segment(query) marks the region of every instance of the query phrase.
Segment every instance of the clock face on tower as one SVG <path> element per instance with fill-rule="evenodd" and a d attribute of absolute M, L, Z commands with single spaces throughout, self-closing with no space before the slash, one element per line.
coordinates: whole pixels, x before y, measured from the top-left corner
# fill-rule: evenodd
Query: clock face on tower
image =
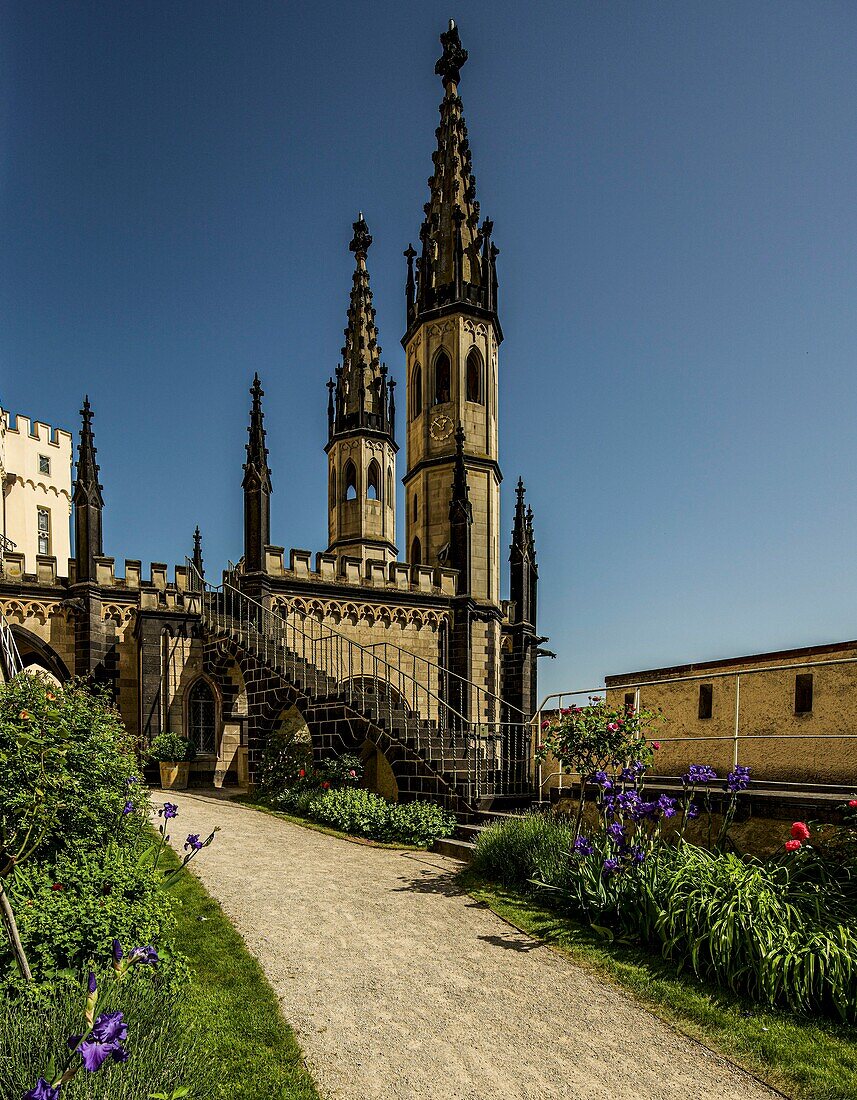
<path fill-rule="evenodd" d="M 445 415 L 439 415 L 432 420 L 430 427 L 430 433 L 433 439 L 438 441 L 446 439 L 451 435 L 453 426 L 451 418 Z"/>

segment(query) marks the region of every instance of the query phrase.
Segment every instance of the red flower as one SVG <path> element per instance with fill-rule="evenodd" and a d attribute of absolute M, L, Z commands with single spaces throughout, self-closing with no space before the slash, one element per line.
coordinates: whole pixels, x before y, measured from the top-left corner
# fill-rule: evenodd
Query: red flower
<path fill-rule="evenodd" d="M 551 723 L 547 720 L 543 720 L 541 727 L 543 731 L 549 729 Z"/>
<path fill-rule="evenodd" d="M 328 781 L 324 781 L 322 784 L 322 789 L 327 789 L 330 787 L 330 783 Z"/>
<path fill-rule="evenodd" d="M 857 808 L 857 799 L 851 799 L 848 804 L 850 808 Z"/>
<path fill-rule="evenodd" d="M 305 777 L 306 774 L 305 769 L 300 769 L 299 773 L 299 777 L 301 778 Z"/>
<path fill-rule="evenodd" d="M 807 825 L 802 822 L 794 822 L 789 833 L 794 840 L 803 841 L 810 839 L 810 831 Z"/>
<path fill-rule="evenodd" d="M 52 891 L 62 891 L 65 887 L 59 883 L 55 883 L 51 886 Z"/>
<path fill-rule="evenodd" d="M 802 844 L 800 839 L 792 839 L 785 842 L 785 850 L 789 852 L 793 852 L 801 848 Z"/>
<path fill-rule="evenodd" d="M 652 747 L 654 750 L 658 750 L 662 747 L 659 741 L 656 741 L 652 742 Z"/>

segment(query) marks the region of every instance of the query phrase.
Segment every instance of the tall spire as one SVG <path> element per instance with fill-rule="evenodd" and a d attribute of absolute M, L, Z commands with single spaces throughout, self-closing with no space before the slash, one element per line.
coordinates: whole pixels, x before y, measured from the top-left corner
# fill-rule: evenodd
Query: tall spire
<path fill-rule="evenodd" d="M 517 551 L 522 552 L 527 548 L 527 515 L 524 500 L 526 490 L 522 478 L 519 477 L 516 489 L 516 506 L 514 520 L 511 549 L 513 554 Z"/>
<path fill-rule="evenodd" d="M 532 508 L 525 505 L 525 489 L 522 479 L 518 479 L 517 496 L 510 554 L 510 598 L 514 605 L 515 622 L 526 622 L 535 625 L 538 572 L 536 561 Z"/>
<path fill-rule="evenodd" d="M 195 569 L 201 578 L 204 576 L 201 535 L 199 526 L 197 524 L 193 538 L 193 551 L 192 562 Z"/>
<path fill-rule="evenodd" d="M 263 571 L 265 563 L 265 547 L 270 541 L 270 507 L 271 479 L 267 459 L 268 454 L 261 399 L 265 395 L 257 373 L 250 389 L 253 398 L 248 433 L 249 439 L 246 445 L 247 460 L 243 466 L 244 474 L 242 485 L 244 492 L 244 565 L 247 572 Z"/>
<path fill-rule="evenodd" d="M 410 246 L 406 253 L 409 269 L 407 296 L 409 325 L 422 313 L 454 302 L 465 302 L 491 311 L 495 309 L 495 260 L 497 252 L 490 243 L 492 224 L 486 219 L 480 229 L 475 177 L 472 170 L 471 152 L 458 89 L 460 71 L 469 56 L 461 45 L 458 28 L 451 19 L 448 28 L 440 37 L 444 51 L 434 70 L 442 79 L 445 94 L 440 106 L 440 124 L 436 131 L 437 149 L 433 155 L 434 169 L 429 181 L 430 197 L 424 208 L 425 218 L 420 231 L 422 250 L 417 266 L 416 288 L 413 292 L 411 271 L 414 252 Z"/>
<path fill-rule="evenodd" d="M 102 512 L 104 504 L 98 477 L 99 467 L 95 460 L 96 452 L 92 427 L 92 409 L 86 395 L 81 412 L 82 419 L 73 502 L 74 516 L 76 574 L 77 581 L 95 581 L 95 557 L 103 554 L 102 527 Z"/>
<path fill-rule="evenodd" d="M 381 363 L 373 299 L 366 260 L 372 238 L 361 210 L 353 226 L 353 236 L 349 247 L 356 257 L 342 351 L 342 365 L 337 368 L 335 383 L 332 379 L 327 383 L 330 393 L 328 406 L 329 438 L 339 433 L 367 428 L 393 436 L 392 398 L 385 365 Z"/>

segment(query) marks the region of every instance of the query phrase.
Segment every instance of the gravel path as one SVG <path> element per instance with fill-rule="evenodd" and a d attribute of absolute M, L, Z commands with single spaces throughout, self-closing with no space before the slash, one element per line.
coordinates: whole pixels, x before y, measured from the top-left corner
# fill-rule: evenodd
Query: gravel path
<path fill-rule="evenodd" d="M 177 847 L 190 831 L 206 835 L 215 824 L 223 829 L 193 865 L 258 958 L 302 1044 L 309 1065 L 325 1100 L 553 1100 L 701 1098 L 708 1100 L 759 1100 L 776 1096 L 721 1057 L 673 1031 L 635 1001 L 504 922 L 454 886 L 457 862 L 434 854 L 377 849 L 332 838 L 217 798 L 182 792 L 174 797 L 181 810 L 171 832 Z"/>

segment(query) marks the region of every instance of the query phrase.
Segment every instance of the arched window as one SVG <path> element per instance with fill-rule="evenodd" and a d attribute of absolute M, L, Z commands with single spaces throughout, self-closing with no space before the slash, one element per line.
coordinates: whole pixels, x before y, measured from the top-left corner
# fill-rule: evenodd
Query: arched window
<path fill-rule="evenodd" d="M 416 492 L 413 497 L 413 506 L 412 504 L 413 518 L 414 522 L 416 522 L 418 518 L 418 498 Z"/>
<path fill-rule="evenodd" d="M 188 710 L 189 739 L 193 742 L 198 753 L 213 754 L 217 751 L 217 731 L 216 727 L 217 717 L 216 699 L 209 683 L 203 679 L 198 679 L 189 694 Z"/>
<path fill-rule="evenodd" d="M 353 462 L 349 459 L 346 465 L 344 473 L 344 497 L 345 501 L 357 499 L 357 475 L 356 468 Z"/>
<path fill-rule="evenodd" d="M 381 473 L 379 463 L 373 458 L 369 465 L 367 473 L 367 485 L 366 494 L 368 499 L 381 501 Z"/>
<path fill-rule="evenodd" d="M 387 490 L 386 503 L 388 507 L 393 507 L 394 493 L 393 482 L 392 467 L 388 465 L 387 474 Z"/>
<path fill-rule="evenodd" d="M 444 404 L 450 402 L 451 368 L 450 359 L 446 352 L 441 350 L 435 359 L 434 372 L 434 404 Z"/>
<path fill-rule="evenodd" d="M 411 547 L 411 553 L 410 558 L 411 564 L 421 565 L 421 545 L 418 537 L 414 537 Z"/>
<path fill-rule="evenodd" d="M 484 402 L 482 379 L 483 375 L 481 358 L 478 351 L 474 347 L 468 355 L 466 363 L 466 399 L 470 402 L 480 403 Z"/>
<path fill-rule="evenodd" d="M 332 467 L 330 477 L 330 506 L 334 507 L 336 503 L 336 469 Z"/>
<path fill-rule="evenodd" d="M 422 374 L 420 364 L 417 364 L 412 374 L 411 387 L 411 418 L 415 419 L 422 413 Z"/>

